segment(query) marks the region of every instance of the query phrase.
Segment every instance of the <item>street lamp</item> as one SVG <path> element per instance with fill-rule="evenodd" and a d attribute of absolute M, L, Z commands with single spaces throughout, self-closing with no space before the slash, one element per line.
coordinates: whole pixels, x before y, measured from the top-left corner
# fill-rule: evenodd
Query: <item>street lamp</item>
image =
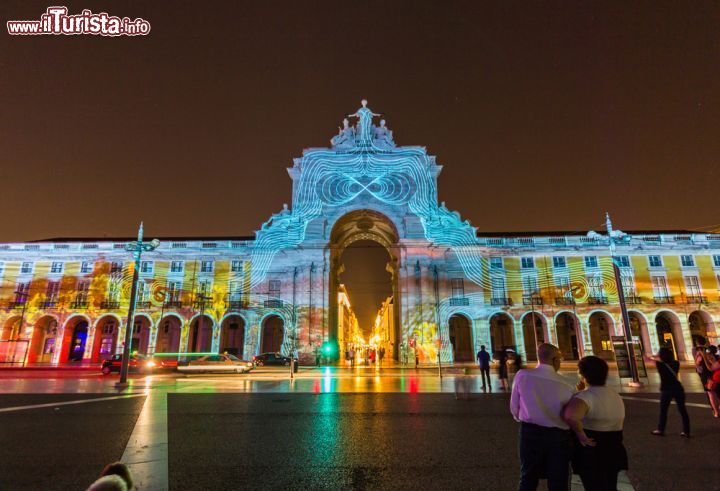
<path fill-rule="evenodd" d="M 629 385 L 638 387 L 642 385 L 639 379 L 639 373 L 633 345 L 628 313 L 626 307 L 625 298 L 616 250 L 617 244 L 627 244 L 630 240 L 630 236 L 619 230 L 613 230 L 609 213 L 606 212 L 606 221 L 607 237 L 611 254 L 615 283 L 622 315 L 623 327 L 623 334 L 627 345 L 630 369 L 632 380 Z M 587 237 L 594 238 L 600 238 L 602 235 L 590 230 Z"/>
<path fill-rule="evenodd" d="M 141 223 L 138 230 L 138 235 L 136 241 L 126 244 L 125 250 L 133 253 L 134 265 L 132 284 L 125 338 L 120 375 L 120 380 L 116 385 L 117 389 L 127 387 L 127 379 L 129 364 L 130 351 L 134 326 L 134 318 L 137 296 L 137 288 L 139 277 L 140 261 L 142 253 L 155 250 L 161 243 L 157 238 L 148 243 L 143 243 L 143 223 Z"/>

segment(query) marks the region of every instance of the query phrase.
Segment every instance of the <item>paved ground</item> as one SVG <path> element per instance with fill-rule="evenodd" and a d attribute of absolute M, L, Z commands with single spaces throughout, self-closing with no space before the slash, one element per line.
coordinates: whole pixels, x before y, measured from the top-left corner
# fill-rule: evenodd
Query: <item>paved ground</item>
<path fill-rule="evenodd" d="M 225 375 L 133 377 L 131 388 L 120 395 L 114 387 L 115 377 L 103 377 L 93 373 L 32 372 L 0 371 L 0 489 L 84 489 L 106 463 L 126 456 L 133 440 L 141 453 L 144 443 L 164 438 L 164 443 L 148 456 L 169 469 L 169 479 L 140 489 L 308 488 L 313 489 L 515 489 L 517 473 L 517 426 L 508 414 L 508 393 L 478 394 L 478 378 L 451 371 L 440 381 L 432 370 L 393 371 L 313 369 L 302 371 L 293 382 L 283 370 L 260 370 L 251 376 Z M 716 449 L 720 441 L 720 421 L 711 417 L 704 394 L 688 393 L 694 437 L 690 441 L 679 438 L 679 418 L 672 406 L 667 437 L 651 437 L 659 408 L 656 383 L 652 382 L 640 391 L 622 388 L 627 410 L 625 432 L 631 467 L 629 475 L 636 489 L 720 490 L 719 480 L 708 477 L 717 473 Z M 156 433 L 157 426 L 140 426 L 157 420 L 158 408 L 148 413 L 147 399 L 166 401 L 161 407 L 163 435 Z M 470 388 L 470 400 L 455 400 L 454 391 L 457 386 Z M 683 377 L 690 392 L 697 377 L 687 372 Z M 142 481 L 153 483 L 152 473 Z"/>

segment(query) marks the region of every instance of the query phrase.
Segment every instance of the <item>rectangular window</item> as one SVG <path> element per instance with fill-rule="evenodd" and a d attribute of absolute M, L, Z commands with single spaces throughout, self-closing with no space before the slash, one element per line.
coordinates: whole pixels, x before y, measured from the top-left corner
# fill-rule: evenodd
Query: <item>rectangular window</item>
<path fill-rule="evenodd" d="M 50 272 L 53 273 L 62 273 L 63 271 L 63 263 L 61 262 L 52 262 Z"/>
<path fill-rule="evenodd" d="M 566 266 L 566 257 L 557 256 L 553 258 L 553 267 L 556 268 L 565 268 Z"/>
<path fill-rule="evenodd" d="M 92 273 L 93 269 L 93 262 L 85 261 L 81 263 L 80 272 L 84 274 L 91 273 Z"/>
<path fill-rule="evenodd" d="M 653 289 L 653 295 L 656 297 L 669 297 L 668 292 L 666 278 L 663 276 L 651 276 L 651 281 Z"/>
<path fill-rule="evenodd" d="M 616 256 L 617 263 L 619 267 L 625 268 L 629 268 L 630 266 L 630 260 L 628 256 Z"/>
<path fill-rule="evenodd" d="M 527 275 L 522 278 L 523 292 L 526 295 L 538 295 L 538 288 L 537 279 L 535 276 Z"/>
<path fill-rule="evenodd" d="M 137 302 L 143 303 L 150 302 L 151 283 L 144 281 L 139 281 L 138 284 L 137 298 Z"/>
<path fill-rule="evenodd" d="M 231 271 L 234 272 L 242 272 L 242 261 L 238 260 L 233 260 L 231 263 Z"/>
<path fill-rule="evenodd" d="M 211 260 L 203 260 L 205 261 L 201 261 L 201 272 L 206 273 L 213 272 L 214 264 L 215 263 Z"/>
<path fill-rule="evenodd" d="M 229 300 L 232 302 L 238 302 L 242 300 L 242 282 L 238 281 L 231 281 L 229 284 Z"/>
<path fill-rule="evenodd" d="M 602 275 L 592 275 L 587 277 L 588 285 L 588 296 L 596 298 L 600 298 L 604 297 L 604 293 L 602 279 Z"/>
<path fill-rule="evenodd" d="M 464 293 L 464 282 L 463 278 L 452 278 L 451 280 L 452 298 L 464 298 L 465 294 Z"/>
<path fill-rule="evenodd" d="M 662 267 L 662 260 L 661 256 L 657 255 L 650 255 L 652 256 L 648 256 L 648 262 L 650 267 Z"/>
<path fill-rule="evenodd" d="M 56 301 L 59 295 L 60 287 L 60 281 L 52 281 L 48 282 L 46 292 L 46 301 Z"/>
<path fill-rule="evenodd" d="M 489 258 L 489 262 L 491 270 L 492 269 L 502 269 L 503 267 L 503 257 L 494 256 Z"/>
<path fill-rule="evenodd" d="M 687 291 L 687 295 L 696 297 L 701 296 L 701 291 L 700 284 L 698 276 L 685 276 L 684 280 Z"/>
<path fill-rule="evenodd" d="M 121 273 L 123 268 L 123 263 L 121 262 L 111 262 L 110 274 L 114 274 Z"/>
<path fill-rule="evenodd" d="M 141 263 L 140 272 L 143 273 L 153 273 L 154 265 L 155 264 L 151 261 L 142 261 Z"/>
<path fill-rule="evenodd" d="M 720 267 L 720 255 L 713 255 L 713 263 L 714 267 Z M 1 269 L 1 265 L 0 267 Z"/>
<path fill-rule="evenodd" d="M 522 257 L 521 260 L 521 267 L 524 269 L 531 269 L 535 267 L 534 258 L 532 257 Z"/>
<path fill-rule="evenodd" d="M 111 302 L 119 302 L 121 294 L 121 283 L 120 279 L 112 278 L 109 281 L 108 286 L 107 299 Z"/>
<path fill-rule="evenodd" d="M 33 263 L 31 262 L 22 262 L 21 267 L 21 273 L 25 273 L 25 274 L 34 272 L 33 271 Z"/>
<path fill-rule="evenodd" d="M 694 257 L 690 255 L 681 255 L 681 263 L 683 267 L 693 267 L 695 266 Z"/>
<path fill-rule="evenodd" d="M 184 268 L 184 262 L 182 261 L 172 261 L 171 263 L 171 267 L 170 269 L 171 273 L 182 273 Z"/>
<path fill-rule="evenodd" d="M 15 303 L 24 303 L 27 301 L 29 294 L 30 284 L 31 283 L 27 282 L 16 283 L 15 294 Z"/>
<path fill-rule="evenodd" d="M 570 288 L 570 284 L 569 277 L 565 276 L 561 276 L 559 277 L 555 277 L 554 279 L 556 295 L 557 298 L 568 298 Z"/>
<path fill-rule="evenodd" d="M 636 295 L 635 287 L 634 282 L 634 278 L 632 274 L 621 274 L 621 279 L 623 290 L 624 295 L 626 298 L 631 297 L 635 297 Z"/>
<path fill-rule="evenodd" d="M 88 296 L 90 285 L 90 281 L 81 281 L 77 283 L 76 296 L 76 302 L 81 303 L 88 301 Z"/>
<path fill-rule="evenodd" d="M 269 288 L 268 295 L 271 297 L 279 297 L 280 295 L 280 280 L 269 280 Z"/>
<path fill-rule="evenodd" d="M 177 281 L 168 282 L 166 297 L 166 301 L 169 302 L 175 303 L 180 301 L 180 296 L 182 287 L 182 283 Z"/>
<path fill-rule="evenodd" d="M 597 268 L 598 266 L 598 261 L 597 256 L 586 256 L 584 259 L 585 267 L 588 268 Z"/>
<path fill-rule="evenodd" d="M 504 278 L 499 277 L 495 277 L 491 279 L 491 290 L 493 299 L 504 299 L 506 296 L 505 283 Z"/>

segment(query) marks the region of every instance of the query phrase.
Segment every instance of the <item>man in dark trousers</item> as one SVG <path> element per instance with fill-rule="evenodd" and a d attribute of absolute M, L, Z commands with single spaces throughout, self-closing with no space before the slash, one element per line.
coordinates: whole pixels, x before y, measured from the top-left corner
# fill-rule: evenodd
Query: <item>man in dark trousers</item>
<path fill-rule="evenodd" d="M 477 353 L 476 358 L 479 364 L 480 371 L 482 379 L 482 390 L 485 391 L 486 389 L 486 382 L 491 391 L 490 374 L 490 364 L 491 358 L 489 354 L 486 350 L 485 345 L 481 345 L 480 349 Z"/>
<path fill-rule="evenodd" d="M 559 349 L 551 344 L 544 343 L 538 346 L 538 365 L 533 369 L 520 370 L 515 377 L 511 395 L 510 408 L 514 419 L 520 423 L 519 445 L 520 475 L 519 491 L 536 490 L 540 479 L 546 477 L 548 481 L 547 486 L 548 491 L 567 491 L 569 487 L 569 468 L 573 439 L 567 423 L 560 416 L 563 408 L 576 391 L 573 382 L 557 373 L 562 359 Z"/>

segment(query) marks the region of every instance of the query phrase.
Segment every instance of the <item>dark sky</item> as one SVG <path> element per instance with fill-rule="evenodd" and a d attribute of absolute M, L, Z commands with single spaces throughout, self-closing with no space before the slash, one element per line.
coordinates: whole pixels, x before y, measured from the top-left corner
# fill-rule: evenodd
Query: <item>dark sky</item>
<path fill-rule="evenodd" d="M 628 229 L 704 228 L 720 223 L 717 190 L 720 149 L 720 4 L 716 2 L 647 2 L 391 1 L 88 2 L 64 2 L 74 14 L 84 8 L 151 21 L 152 31 L 149 37 L 121 38 L 52 36 L 14 37 L 0 32 L 0 206 L 4 211 L 0 242 L 59 236 L 128 236 L 143 218 L 149 236 L 248 235 L 290 199 L 290 181 L 285 170 L 305 147 L 326 146 L 343 118 L 366 97 L 374 111 L 384 113 L 397 143 L 425 145 L 444 167 L 440 180 L 440 198 L 483 231 L 597 229 L 607 208 L 618 227 Z M 3 31 L 7 19 L 37 19 L 53 1 L 5 1 L 0 6 Z"/>

